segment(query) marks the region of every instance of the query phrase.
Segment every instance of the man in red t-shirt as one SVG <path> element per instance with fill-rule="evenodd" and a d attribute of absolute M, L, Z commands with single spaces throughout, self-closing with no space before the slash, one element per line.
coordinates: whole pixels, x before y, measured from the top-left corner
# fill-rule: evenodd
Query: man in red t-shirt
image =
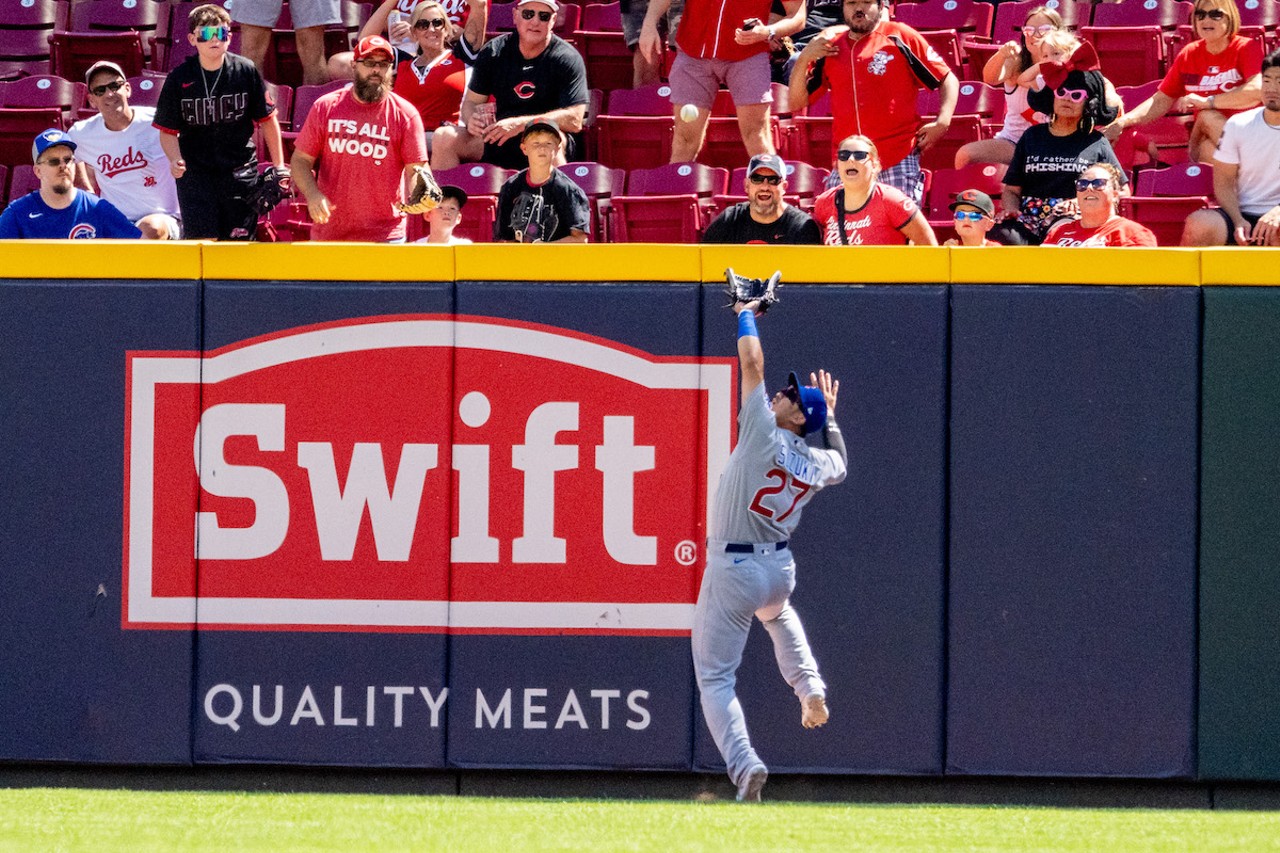
<path fill-rule="evenodd" d="M 361 39 L 355 50 L 355 79 L 353 85 L 319 98 L 309 113 L 295 146 L 291 164 L 294 182 L 306 198 L 313 225 L 312 240 L 390 242 L 403 242 L 406 234 L 405 215 L 394 206 L 404 198 L 405 179 L 416 165 L 426 165 L 427 153 L 422 122 L 417 110 L 407 101 L 391 92 L 391 74 L 395 53 L 389 42 L 377 35 Z"/>
<path fill-rule="evenodd" d="M 789 103 L 794 110 L 817 99 L 823 92 L 829 90 L 834 141 L 859 133 L 872 139 L 881 153 L 883 168 L 879 181 L 899 189 L 919 204 L 924 190 L 918 155 L 946 136 L 960 91 L 957 78 L 919 32 L 906 25 L 887 20 L 884 13 L 888 0 L 843 0 L 844 26 L 831 27 L 814 37 L 798 55 L 789 85 Z M 941 91 L 937 119 L 923 124 L 916 107 L 918 91 L 923 88 Z M 829 186 L 838 179 L 834 173 Z"/>
<path fill-rule="evenodd" d="M 1120 192 L 1121 180 L 1119 172 L 1110 164 L 1094 164 L 1082 171 L 1077 180 L 1077 200 L 1080 212 L 1080 219 L 1059 221 L 1048 231 L 1042 246 L 1089 247 L 1157 246 L 1156 238 L 1150 230 L 1138 223 L 1118 215 L 1116 209 Z"/>
<path fill-rule="evenodd" d="M 686 3 L 676 36 L 678 51 L 669 76 L 675 123 L 670 163 L 694 161 L 703 144 L 707 122 L 719 87 L 725 86 L 732 96 L 740 132 L 748 156 L 775 153 L 768 118 L 773 95 L 769 55 L 771 43 L 802 30 L 806 17 L 804 0 L 781 0 L 784 16 L 768 24 L 773 0 L 700 0 Z M 637 48 L 652 63 L 659 63 L 664 49 L 658 26 L 667 12 L 672 0 L 650 0 Z"/>

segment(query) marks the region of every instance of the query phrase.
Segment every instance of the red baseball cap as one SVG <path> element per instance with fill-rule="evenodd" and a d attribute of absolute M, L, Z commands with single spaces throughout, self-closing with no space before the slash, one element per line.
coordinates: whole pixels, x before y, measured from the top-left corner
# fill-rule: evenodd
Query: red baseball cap
<path fill-rule="evenodd" d="M 377 35 L 371 35 L 360 40 L 354 50 L 354 60 L 359 61 L 379 52 L 385 53 L 388 59 L 394 61 L 396 57 L 395 48 L 384 38 Z"/>

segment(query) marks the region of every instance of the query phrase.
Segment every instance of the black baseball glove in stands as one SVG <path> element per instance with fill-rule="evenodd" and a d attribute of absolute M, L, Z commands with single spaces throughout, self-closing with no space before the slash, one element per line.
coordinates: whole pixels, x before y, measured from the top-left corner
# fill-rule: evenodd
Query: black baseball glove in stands
<path fill-rule="evenodd" d="M 420 214 L 428 212 L 438 206 L 444 198 L 442 192 L 429 168 L 420 165 L 413 167 L 414 175 L 408 198 L 405 203 L 397 203 L 397 209 L 407 214 Z"/>
<path fill-rule="evenodd" d="M 261 173 L 256 184 L 251 188 L 246 197 L 246 201 L 259 216 L 267 215 L 283 201 L 291 195 L 291 177 L 288 167 L 277 167 L 273 166 Z"/>
<path fill-rule="evenodd" d="M 727 285 L 726 292 L 730 299 L 730 307 L 736 302 L 746 303 L 758 300 L 760 304 L 758 313 L 762 314 L 779 301 L 778 290 L 781 286 L 781 272 L 777 271 L 768 279 L 750 278 L 735 274 L 731 267 L 725 271 Z"/>

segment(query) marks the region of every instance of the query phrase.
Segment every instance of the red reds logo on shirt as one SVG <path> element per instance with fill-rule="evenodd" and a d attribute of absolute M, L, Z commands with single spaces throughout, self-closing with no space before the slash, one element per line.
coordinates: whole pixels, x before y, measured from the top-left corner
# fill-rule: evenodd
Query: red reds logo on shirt
<path fill-rule="evenodd" d="M 525 81 L 515 86 L 514 89 L 515 94 L 522 99 L 528 99 L 534 97 L 536 90 L 532 82 Z"/>
<path fill-rule="evenodd" d="M 108 153 L 101 154 L 94 163 L 94 167 L 98 173 L 110 178 L 129 171 L 145 169 L 149 164 L 144 152 L 138 151 L 129 146 L 123 155 L 115 157 Z"/>
<path fill-rule="evenodd" d="M 282 332 L 204 353 L 129 353 L 127 371 L 124 626 L 128 628 L 328 629 L 427 632 L 687 634 L 698 587 L 709 491 L 728 457 L 733 426 L 734 366 L 732 360 L 660 357 L 572 331 L 478 317 L 417 315 L 354 320 Z"/>

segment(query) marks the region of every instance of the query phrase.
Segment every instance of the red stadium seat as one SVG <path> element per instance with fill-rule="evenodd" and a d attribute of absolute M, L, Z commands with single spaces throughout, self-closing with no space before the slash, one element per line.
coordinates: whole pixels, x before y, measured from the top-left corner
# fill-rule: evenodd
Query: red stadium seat
<path fill-rule="evenodd" d="M 1115 28 L 1081 27 L 1080 37 L 1094 46 L 1105 75 L 1115 86 L 1130 86 L 1142 84 L 1163 77 L 1165 65 L 1165 43 L 1162 29 L 1157 25 L 1142 27 L 1119 27 Z"/>
<path fill-rule="evenodd" d="M 959 34 L 973 33 L 985 37 L 990 34 L 995 12 L 994 6 L 988 3 L 971 0 L 935 0 L 927 2 L 895 5 L 892 18 L 919 31 L 930 30 L 950 30 Z"/>
<path fill-rule="evenodd" d="M 8 200 L 8 167 L 4 165 L 0 164 L 0 198 L 7 206 Z"/>
<path fill-rule="evenodd" d="M 0 107 L 0 164 L 12 166 L 28 165 L 32 163 L 31 151 L 34 138 L 45 129 L 55 128 L 66 129 L 65 112 L 58 106 L 34 108 L 16 108 Z"/>
<path fill-rule="evenodd" d="M 632 85 L 634 78 L 633 58 L 620 31 L 598 31 L 583 29 L 574 38 L 583 56 L 589 83 L 606 91 L 625 89 Z"/>
<path fill-rule="evenodd" d="M 1134 196 L 1155 197 L 1184 196 L 1214 196 L 1213 165 L 1208 163 L 1184 163 L 1161 169 L 1144 169 L 1138 173 L 1134 192 Z"/>
<path fill-rule="evenodd" d="M 605 114 L 596 119 L 596 159 L 609 167 L 627 169 L 656 167 L 668 163 L 671 156 L 674 119 L 670 114 L 664 116 L 617 116 Z"/>
<path fill-rule="evenodd" d="M 954 227 L 952 213 L 948 207 L 957 194 L 967 189 L 976 189 L 989 195 L 998 204 L 1003 187 L 1002 179 L 1007 167 L 1002 165 L 988 164 L 972 164 L 962 169 L 940 169 L 933 172 L 923 206 L 929 222 L 937 234 L 940 242 L 950 236 Z"/>
<path fill-rule="evenodd" d="M 956 154 L 960 148 L 969 143 L 985 138 L 982 117 L 975 115 L 955 115 L 945 136 L 919 155 L 922 168 L 933 170 L 949 169 L 954 166 Z"/>
<path fill-rule="evenodd" d="M 611 198 L 624 193 L 626 174 L 623 169 L 612 169 L 597 162 L 574 162 L 559 168 L 565 175 L 582 189 L 587 196 L 591 207 L 591 241 L 596 242 L 609 242 L 606 221 Z"/>
<path fill-rule="evenodd" d="M 671 88 L 667 83 L 659 83 L 633 89 L 627 88 L 610 91 L 606 105 L 606 114 L 618 116 L 673 116 L 673 105 L 670 99 Z"/>
<path fill-rule="evenodd" d="M 28 152 L 27 163 L 20 165 L 13 165 L 9 167 L 10 177 L 8 192 L 8 201 L 12 201 L 40 188 L 40 183 L 34 169 L 30 167 L 30 157 Z"/>
<path fill-rule="evenodd" d="M 628 174 L 626 195 L 616 195 L 611 199 L 609 232 L 617 242 L 666 242 L 689 243 L 697 242 L 705 223 L 705 212 L 715 195 L 726 193 L 729 170 L 709 167 L 695 163 L 680 163 L 649 169 L 637 169 Z"/>
<path fill-rule="evenodd" d="M 1100 3 L 1095 6 L 1089 26 L 1098 27 L 1130 27 L 1157 26 L 1164 30 L 1171 30 L 1190 21 L 1194 4 L 1185 0 L 1126 0 L 1118 3 Z"/>
<path fill-rule="evenodd" d="M 620 2 L 587 4 L 583 9 L 579 24 L 579 32 L 622 33 L 622 21 L 620 7 Z"/>
<path fill-rule="evenodd" d="M 1180 196 L 1138 197 L 1120 198 L 1120 214 L 1144 225 L 1154 233 L 1160 246 L 1179 246 L 1186 219 L 1194 212 L 1209 205 L 1208 196 Z"/>
<path fill-rule="evenodd" d="M 80 32 L 55 30 L 50 37 L 50 69 L 53 74 L 71 79 L 82 79 L 89 67 L 99 60 L 109 60 L 118 64 L 128 77 L 139 75 L 144 67 L 144 53 L 141 35 L 138 31 L 118 32 Z"/>
<path fill-rule="evenodd" d="M 302 128 L 308 113 L 318 98 L 328 93 L 342 88 L 348 84 L 340 80 L 324 84 L 299 86 L 293 91 L 292 102 L 292 113 L 288 130 L 282 130 L 286 151 L 286 162 L 291 155 L 294 143 Z"/>
<path fill-rule="evenodd" d="M 165 75 L 144 74 L 129 79 L 131 91 L 129 102 L 131 106 L 155 106 L 164 83 Z"/>
<path fill-rule="evenodd" d="M 502 186 L 515 172 L 485 163 L 471 163 L 435 172 L 435 178 L 440 185 L 455 185 L 468 194 L 468 201 L 463 211 L 462 221 L 454 233 L 460 237 L 466 237 L 476 242 L 492 242 L 497 208 L 497 196 Z"/>
<path fill-rule="evenodd" d="M 58 107 L 63 113 L 65 126 L 69 126 L 77 117 L 80 110 L 86 103 L 87 86 L 82 82 L 73 82 L 61 77 L 49 75 L 40 75 L 22 78 L 8 83 L 0 94 L 0 106 L 16 108 Z"/>

